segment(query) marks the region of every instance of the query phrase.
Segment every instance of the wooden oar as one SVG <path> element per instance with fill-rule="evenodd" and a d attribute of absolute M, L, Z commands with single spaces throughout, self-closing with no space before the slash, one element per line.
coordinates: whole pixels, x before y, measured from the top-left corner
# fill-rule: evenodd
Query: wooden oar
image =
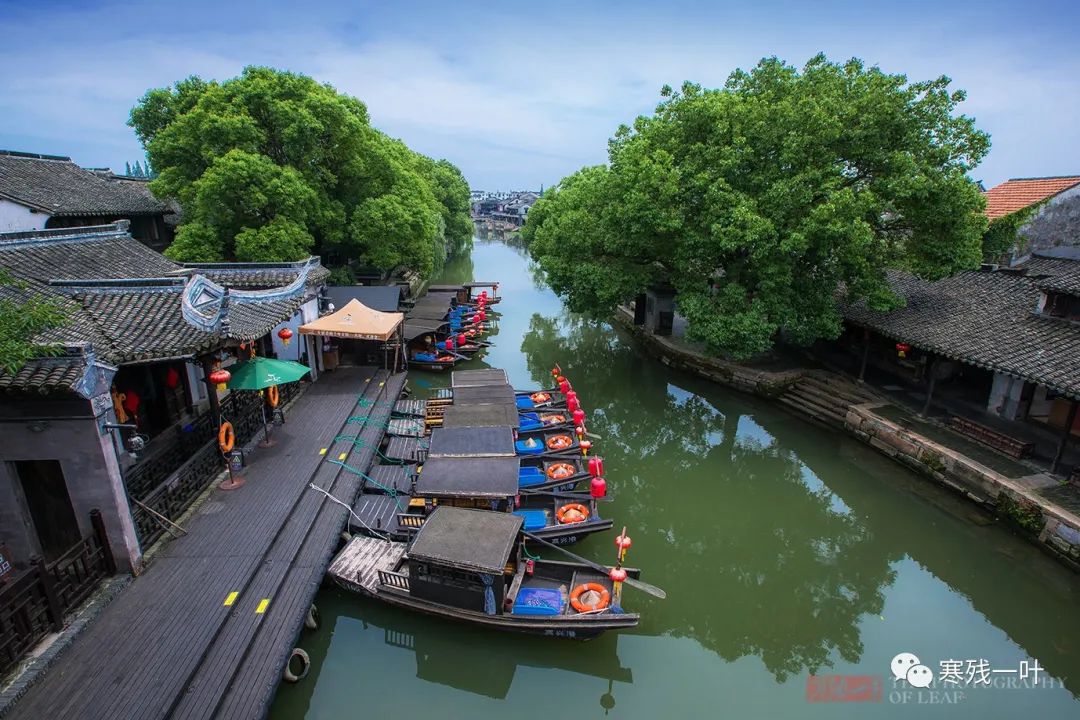
<path fill-rule="evenodd" d="M 558 497 L 564 497 L 578 499 L 586 499 L 586 493 L 582 491 L 572 491 L 558 492 L 543 490 L 531 490 L 527 488 L 523 488 L 518 490 L 520 495 L 544 495 Z M 604 502 L 613 502 L 614 498 L 606 495 L 599 498 L 592 498 L 590 495 L 587 499 L 593 499 Z"/>
<path fill-rule="evenodd" d="M 607 575 L 611 569 L 577 555 L 562 547 L 523 530 L 522 532 L 525 537 L 540 544 L 559 551 L 600 573 Z M 666 592 L 656 586 L 628 577 L 624 582 L 628 585 L 660 599 L 666 599 Z"/>

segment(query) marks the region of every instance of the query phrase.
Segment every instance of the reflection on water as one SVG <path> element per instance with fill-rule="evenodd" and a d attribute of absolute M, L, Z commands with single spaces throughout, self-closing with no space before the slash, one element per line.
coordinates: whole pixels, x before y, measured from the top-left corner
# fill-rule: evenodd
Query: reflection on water
<path fill-rule="evenodd" d="M 471 261 L 452 261 L 440 282 L 460 282 L 472 276 L 501 281 L 498 333 L 482 364 L 506 368 L 517 387 L 547 385 L 552 364 L 559 361 L 583 398 L 616 498 L 602 510 L 628 528 L 634 542 L 628 562 L 643 568 L 645 579 L 668 590 L 667 601 L 629 593 L 625 604 L 644 615 L 637 630 L 582 644 L 475 631 L 325 590 L 318 600 L 328 621 L 322 632 L 300 638 L 316 663 L 304 684 L 281 688 L 273 710 L 274 717 L 349 717 L 368 713 L 436 710 L 450 717 L 470 717 L 483 712 L 508 712 L 513 717 L 546 717 L 572 708 L 574 717 L 686 715 L 864 717 L 1011 717 L 1034 710 L 1050 717 L 1077 716 L 1080 667 L 1077 579 L 961 502 L 858 443 L 785 414 L 770 404 L 673 371 L 636 351 L 631 342 L 611 327 L 570 318 L 553 295 L 535 286 L 521 250 L 478 240 Z M 910 706 L 890 697 L 889 660 L 900 651 L 914 652 L 936 672 L 940 659 L 984 659 L 1004 670 L 1032 657 L 1065 688 L 969 689 L 959 704 Z M 874 704 L 808 704 L 804 696 L 807 673 L 881 675 L 886 697 Z M 613 535 L 604 534 L 576 546 L 585 554 L 607 562 L 614 558 Z M 449 380 L 430 375 L 412 379 L 417 389 Z"/>

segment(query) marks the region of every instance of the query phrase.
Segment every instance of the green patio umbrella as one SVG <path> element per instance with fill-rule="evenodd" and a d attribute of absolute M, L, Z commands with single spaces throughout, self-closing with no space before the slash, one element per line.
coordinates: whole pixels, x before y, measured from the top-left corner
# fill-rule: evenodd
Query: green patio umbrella
<path fill-rule="evenodd" d="M 238 364 L 231 368 L 231 377 L 228 383 L 228 388 L 236 390 L 263 390 L 272 386 L 298 380 L 310 372 L 310 368 L 298 362 L 279 360 L 263 357 L 256 357 Z"/>
<path fill-rule="evenodd" d="M 309 367 L 297 362 L 279 360 L 258 356 L 236 365 L 231 371 L 231 377 L 227 385 L 231 390 L 243 390 L 260 391 L 280 384 L 299 380 L 310 372 Z M 263 447 L 271 446 L 264 404 L 263 408 L 264 436 Z"/>

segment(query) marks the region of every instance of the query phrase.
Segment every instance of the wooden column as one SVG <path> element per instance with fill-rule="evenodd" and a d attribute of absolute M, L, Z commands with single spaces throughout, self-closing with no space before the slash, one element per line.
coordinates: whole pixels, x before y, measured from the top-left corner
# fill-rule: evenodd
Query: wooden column
<path fill-rule="evenodd" d="M 49 571 L 47 565 L 40 556 L 36 556 L 30 560 L 40 578 L 48 609 L 52 628 L 54 632 L 60 632 L 63 628 L 63 609 L 60 603 L 56 590 L 53 577 Z"/>
<path fill-rule="evenodd" d="M 210 375 L 213 370 L 213 361 L 211 356 L 207 355 L 202 358 L 201 362 L 204 373 L 204 378 L 208 393 L 211 411 L 215 421 L 215 425 L 220 426 L 221 422 L 221 408 L 215 384 L 210 379 Z"/>
<path fill-rule="evenodd" d="M 936 357 L 931 356 L 931 360 L 928 364 L 927 370 L 929 378 L 926 399 L 923 407 L 919 415 L 925 417 L 930 410 L 932 398 L 936 381 L 936 376 L 934 371 L 936 363 Z"/>
<path fill-rule="evenodd" d="M 858 380 L 859 383 L 863 383 L 870 350 L 870 331 L 868 328 L 864 328 L 864 345 Z"/>
<path fill-rule="evenodd" d="M 1072 428 L 1077 414 L 1078 402 L 1072 399 L 1068 414 L 1065 422 L 1065 426 L 1059 441 L 1051 467 L 1051 473 L 1057 472 L 1067 446 L 1072 434 Z"/>
<path fill-rule="evenodd" d="M 99 509 L 93 508 L 90 513 L 92 526 L 99 543 L 102 547 L 103 551 L 103 559 L 106 571 L 111 576 L 117 573 L 115 558 L 112 552 L 103 518 Z"/>

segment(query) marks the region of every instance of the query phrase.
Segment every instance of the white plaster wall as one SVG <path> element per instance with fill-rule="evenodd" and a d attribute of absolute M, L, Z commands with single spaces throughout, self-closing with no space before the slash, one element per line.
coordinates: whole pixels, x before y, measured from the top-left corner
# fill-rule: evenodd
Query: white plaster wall
<path fill-rule="evenodd" d="M 300 326 L 318 318 L 318 299 L 316 295 L 303 304 L 298 311 L 289 320 L 274 327 L 271 333 L 271 337 L 274 351 L 279 359 L 297 361 L 304 352 L 308 352 L 308 365 L 312 367 L 311 380 L 316 380 L 315 361 L 312 350 L 318 344 L 310 342 L 308 336 L 302 336 L 299 331 Z M 283 341 L 276 335 L 284 326 L 289 328 L 294 332 L 288 347 L 285 347 Z"/>
<path fill-rule="evenodd" d="M 46 223 L 50 216 L 48 214 L 31 212 L 30 208 L 4 199 L 0 199 L 0 232 L 12 232 L 44 229 Z"/>

